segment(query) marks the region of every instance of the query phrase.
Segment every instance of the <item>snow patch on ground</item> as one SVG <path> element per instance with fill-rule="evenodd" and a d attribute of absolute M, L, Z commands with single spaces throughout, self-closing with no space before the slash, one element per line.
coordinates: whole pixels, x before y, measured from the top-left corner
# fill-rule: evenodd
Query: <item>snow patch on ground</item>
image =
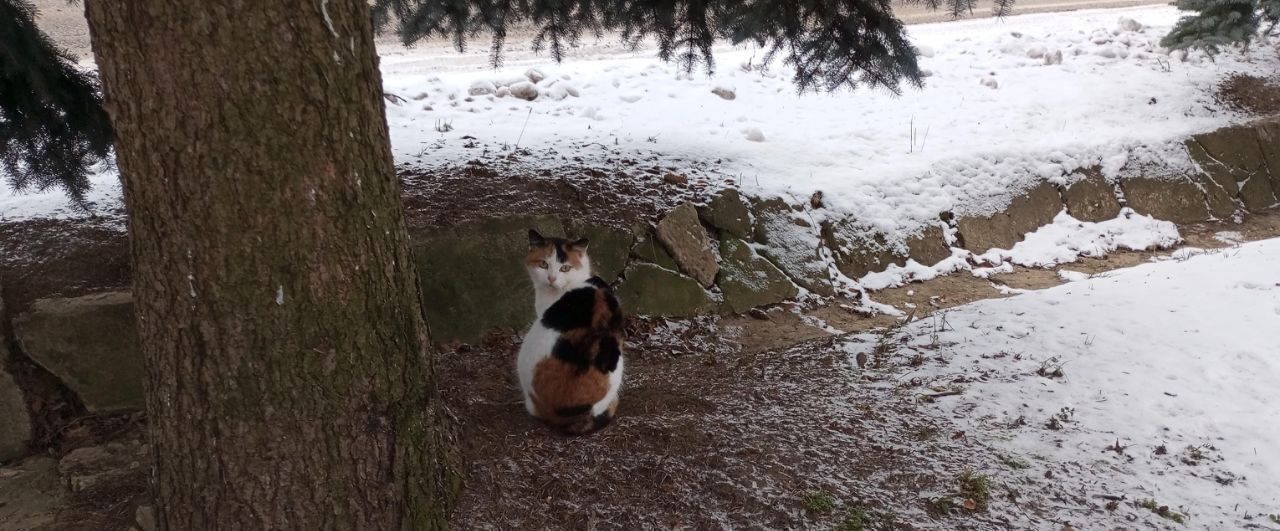
<path fill-rule="evenodd" d="M 1051 267 L 1055 265 L 1073 262 L 1082 257 L 1100 257 L 1117 250 L 1127 250 L 1140 251 L 1170 248 L 1182 241 L 1175 224 L 1139 214 L 1126 208 L 1117 218 L 1097 223 L 1080 221 L 1063 211 L 1056 216 L 1053 222 L 1031 233 L 1009 250 L 993 249 L 978 257 L 982 261 L 993 263 L 1007 262 L 1026 267 Z"/>
<path fill-rule="evenodd" d="M 984 301 L 949 310 L 942 319 L 916 321 L 899 332 L 906 345 L 893 356 L 906 359 L 922 355 L 923 365 L 898 378 L 904 390 L 942 388 L 962 391 L 925 406 L 960 423 L 968 440 L 983 441 L 1025 465 L 1000 473 L 1015 490 L 1041 492 L 1064 503 L 1037 507 L 1053 522 L 1069 522 L 1077 529 L 1110 528 L 1128 516 L 1157 526 L 1172 525 L 1138 504 L 1149 499 L 1187 517 L 1186 529 L 1242 529 L 1261 522 L 1266 526 L 1280 503 L 1280 425 L 1275 420 L 1280 371 L 1276 332 L 1280 327 L 1280 239 L 1245 244 L 1233 249 L 1144 265 L 1009 298 Z M 865 334 L 849 340 L 843 347 L 851 354 L 872 354 L 882 338 Z M 1113 511 L 1103 510 L 1104 496 L 1123 497 Z M 1084 511 L 1061 505 L 1084 505 L 1094 510 Z"/>
<path fill-rule="evenodd" d="M 877 290 L 901 286 L 911 282 L 925 281 L 958 271 L 967 270 L 976 277 L 985 278 L 1014 271 L 1014 266 L 1035 267 L 1048 267 L 1073 262 L 1082 257 L 1101 257 L 1118 250 L 1141 251 L 1167 249 L 1181 243 L 1182 239 L 1175 224 L 1139 214 L 1126 207 L 1115 219 L 1098 222 L 1086 222 L 1075 219 L 1064 211 L 1059 213 L 1051 223 L 1029 234 L 1010 249 L 993 249 L 981 255 L 975 255 L 962 249 L 952 249 L 952 256 L 931 267 L 909 260 L 902 267 L 892 263 L 885 271 L 866 274 L 858 282 L 864 289 Z M 1064 280 L 1071 281 L 1079 278 L 1063 275 Z M 1179 249 L 1172 254 L 1177 258 L 1183 250 Z"/>

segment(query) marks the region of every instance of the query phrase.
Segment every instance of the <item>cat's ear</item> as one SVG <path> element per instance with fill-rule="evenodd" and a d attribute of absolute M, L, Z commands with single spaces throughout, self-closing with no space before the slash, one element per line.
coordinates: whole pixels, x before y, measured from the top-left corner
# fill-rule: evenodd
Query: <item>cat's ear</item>
<path fill-rule="evenodd" d="M 574 241 L 570 243 L 570 247 L 579 250 L 585 251 L 589 244 L 589 239 L 584 237 Z"/>
<path fill-rule="evenodd" d="M 540 247 L 545 246 L 546 242 L 545 238 L 539 233 L 535 230 L 531 229 L 528 231 L 528 235 L 530 247 Z"/>

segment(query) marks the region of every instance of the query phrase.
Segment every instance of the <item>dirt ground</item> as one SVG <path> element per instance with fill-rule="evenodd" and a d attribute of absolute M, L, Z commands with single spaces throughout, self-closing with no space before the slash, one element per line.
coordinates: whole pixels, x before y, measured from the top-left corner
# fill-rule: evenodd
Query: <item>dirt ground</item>
<path fill-rule="evenodd" d="M 1264 116 L 1269 116 L 1280 113 L 1280 80 L 1263 78 L 1244 74 L 1235 74 L 1228 77 L 1217 88 L 1215 96 L 1217 100 L 1232 109 L 1243 113 Z"/>
<path fill-rule="evenodd" d="M 783 349 L 751 353 L 732 343 L 734 327 L 707 322 L 660 325 L 638 323 L 631 335 L 645 339 L 627 350 L 627 380 L 617 424 L 594 436 L 573 439 L 556 435 L 524 414 L 512 372 L 510 340 L 442 354 L 444 393 L 453 412 L 461 419 L 468 450 L 467 486 L 453 524 L 456 529 L 830 529 L 857 512 L 895 529 L 983 529 L 1003 527 L 999 513 L 929 512 L 932 501 L 957 491 L 956 478 L 968 468 L 985 466 L 984 457 L 949 436 L 955 430 L 916 411 L 915 404 L 881 386 L 867 385 L 846 357 L 821 340 Z M 832 508 L 813 501 L 830 495 Z"/>

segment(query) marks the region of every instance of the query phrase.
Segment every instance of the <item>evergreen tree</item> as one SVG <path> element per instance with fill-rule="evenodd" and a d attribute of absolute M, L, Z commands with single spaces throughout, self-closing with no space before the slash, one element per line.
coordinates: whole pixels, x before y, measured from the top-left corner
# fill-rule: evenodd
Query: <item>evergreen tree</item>
<path fill-rule="evenodd" d="M 35 26 L 35 8 L 24 0 L 0 0 L 0 168 L 14 189 L 62 187 L 73 200 L 80 204 L 89 186 L 87 176 L 89 166 L 109 156 L 113 135 L 108 116 L 104 110 L 95 79 L 75 66 L 73 57 L 57 47 Z"/>
<path fill-rule="evenodd" d="M 1280 0 L 1178 0 L 1177 5 L 1179 9 L 1196 12 L 1180 19 L 1168 35 L 1163 38 L 1161 44 L 1172 49 L 1202 49 L 1211 55 L 1219 53 L 1221 47 L 1237 44 L 1248 46 L 1259 33 L 1259 29 L 1265 24 L 1265 32 L 1270 33 L 1280 21 Z"/>

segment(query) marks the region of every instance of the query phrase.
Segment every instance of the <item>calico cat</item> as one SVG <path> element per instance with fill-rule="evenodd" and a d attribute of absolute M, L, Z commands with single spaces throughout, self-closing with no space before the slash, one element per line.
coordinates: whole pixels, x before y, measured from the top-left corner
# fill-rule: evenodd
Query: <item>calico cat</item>
<path fill-rule="evenodd" d="M 623 370 L 623 318 L 618 300 L 603 279 L 592 276 L 586 238 L 575 240 L 545 237 L 530 229 L 528 254 L 526 265 L 535 288 L 535 308 L 537 319 L 526 334 L 518 355 L 517 368 L 525 405 L 530 414 L 570 434 L 585 434 L 606 427 L 615 415 Z"/>

